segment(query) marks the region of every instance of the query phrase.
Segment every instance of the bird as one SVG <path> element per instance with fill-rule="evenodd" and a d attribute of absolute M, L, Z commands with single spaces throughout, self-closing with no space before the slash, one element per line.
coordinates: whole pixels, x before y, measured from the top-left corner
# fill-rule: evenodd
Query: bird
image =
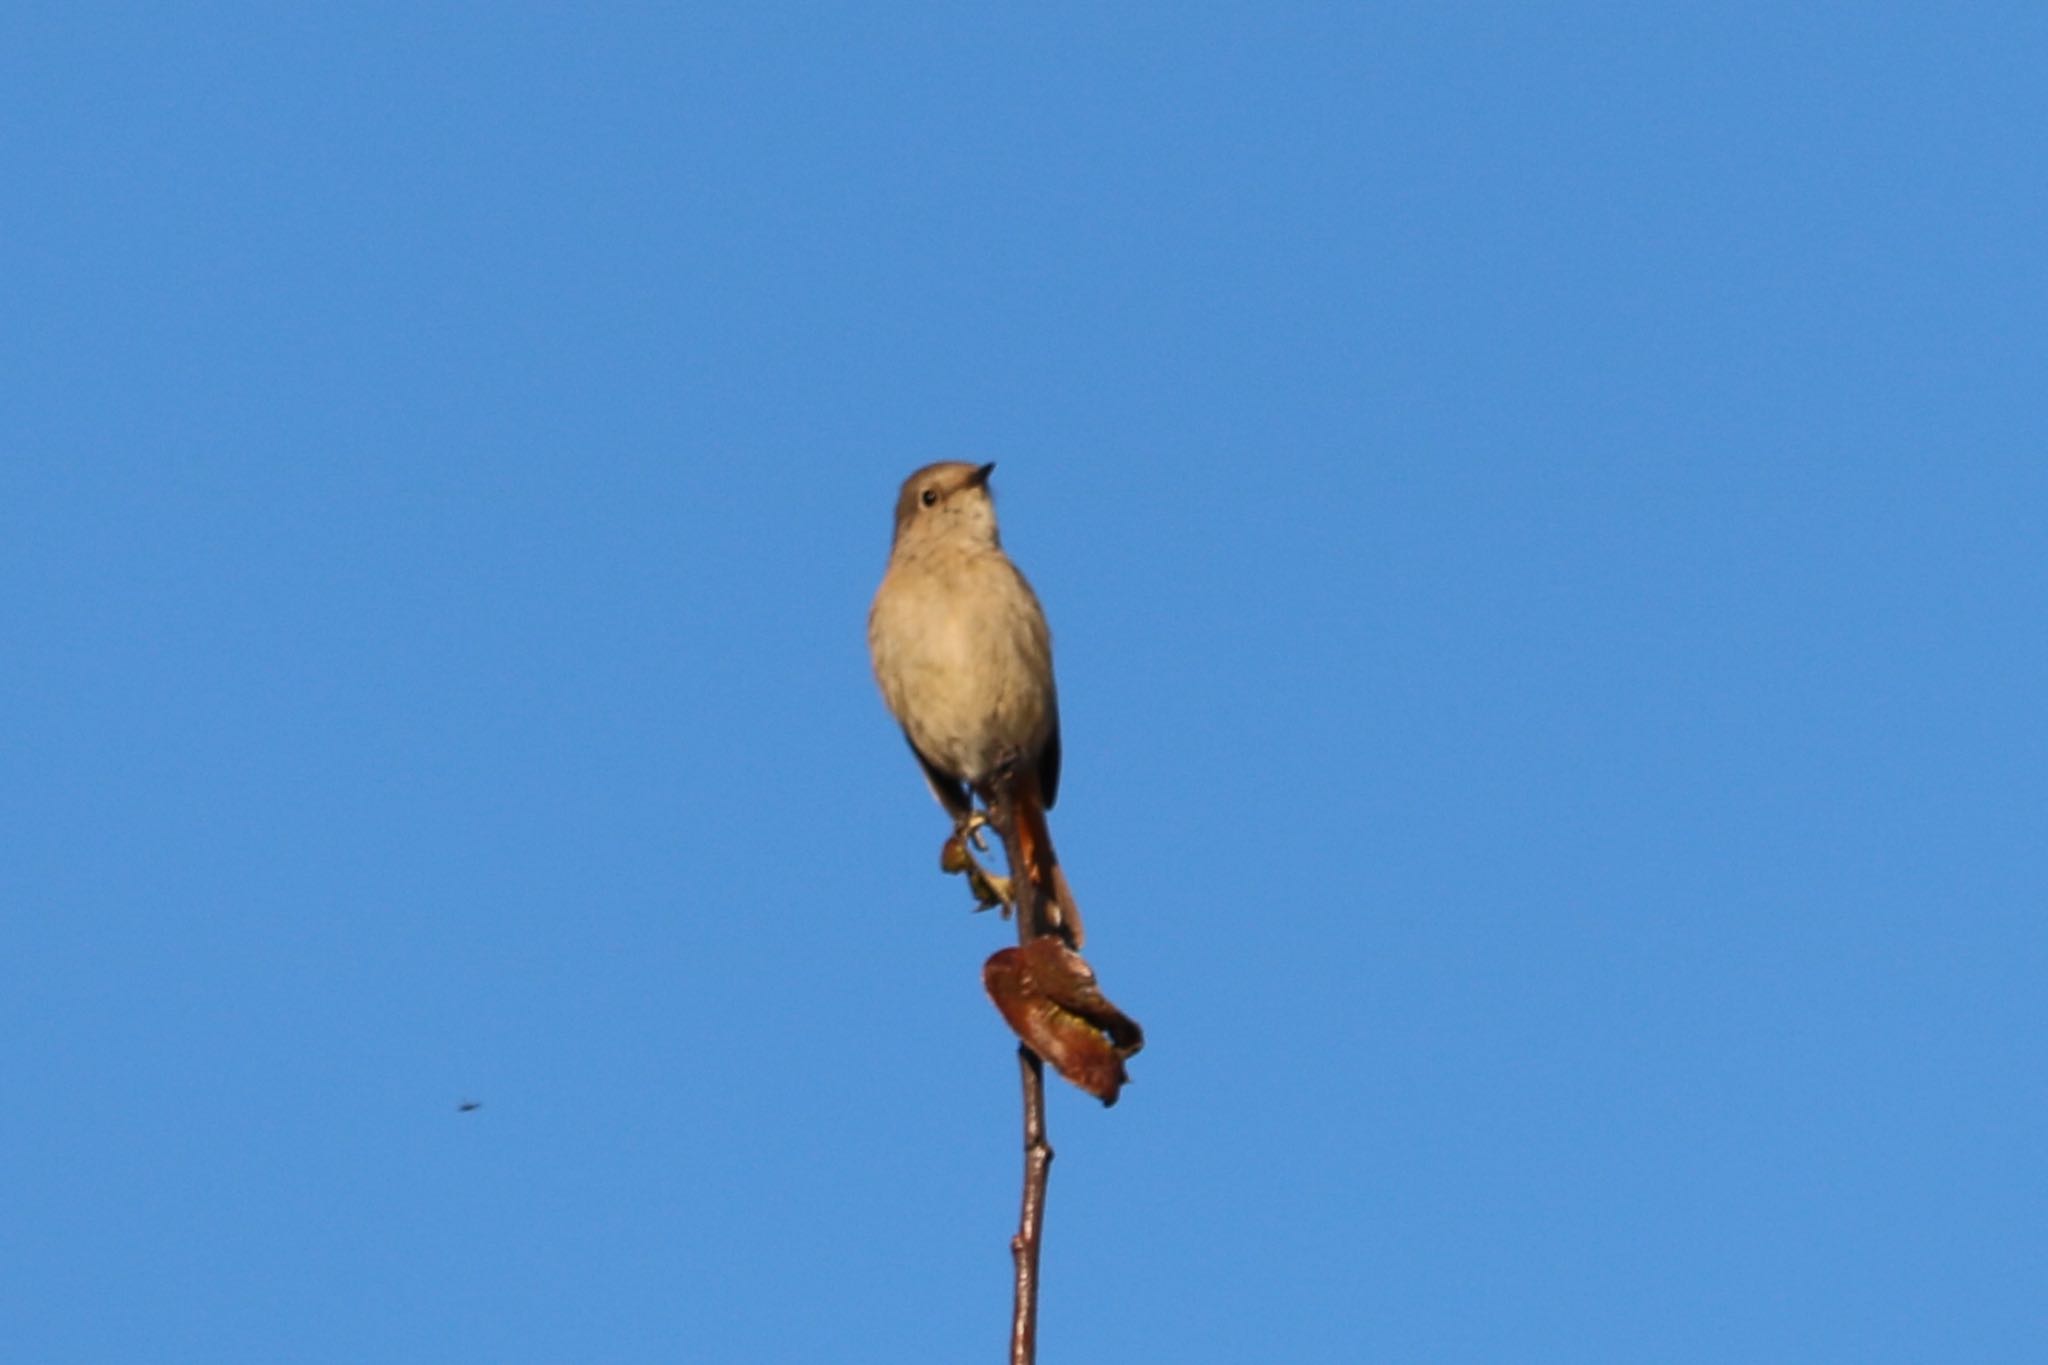
<path fill-rule="evenodd" d="M 480 1102 L 472 1100 L 464 1100 L 458 1104 L 457 1108 L 459 1112 L 467 1113 L 477 1111 L 481 1106 Z"/>
<path fill-rule="evenodd" d="M 868 637 L 876 681 L 937 799 L 952 818 L 967 867 L 974 868 L 965 843 L 987 819 L 973 808 L 976 794 L 988 805 L 997 777 L 1011 772 L 1020 864 L 1040 894 L 1046 924 L 1078 949 L 1083 936 L 1081 919 L 1052 845 L 1046 814 L 1058 797 L 1062 752 L 1050 630 L 1035 591 L 1002 549 L 990 481 L 995 465 L 948 461 L 926 465 L 906 478 L 897 497 L 889 562 L 868 614 Z"/>

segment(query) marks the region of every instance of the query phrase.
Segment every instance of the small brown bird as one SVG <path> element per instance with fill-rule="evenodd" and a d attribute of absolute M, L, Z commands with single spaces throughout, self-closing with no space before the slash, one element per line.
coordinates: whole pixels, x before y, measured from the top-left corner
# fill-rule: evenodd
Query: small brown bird
<path fill-rule="evenodd" d="M 1045 814 L 1057 797 L 1062 756 L 1049 627 L 1035 593 L 1001 548 L 989 480 L 993 466 L 944 461 L 921 468 L 904 482 L 897 503 L 890 561 L 869 613 L 869 638 L 874 670 L 886 703 L 901 725 L 935 795 L 963 831 L 975 821 L 971 792 L 989 798 L 989 783 L 1007 763 L 1014 763 L 1019 854 L 1028 875 L 1041 892 L 1050 924 L 1078 948 L 1082 940 L 1082 922 L 1053 850 Z"/>

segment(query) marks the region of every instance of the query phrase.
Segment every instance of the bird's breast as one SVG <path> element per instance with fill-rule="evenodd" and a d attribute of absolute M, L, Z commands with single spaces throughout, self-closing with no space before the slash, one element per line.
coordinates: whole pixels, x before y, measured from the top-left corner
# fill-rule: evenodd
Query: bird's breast
<path fill-rule="evenodd" d="M 871 611 L 869 637 L 876 675 L 886 702 L 919 750 L 952 774 L 973 782 L 987 775 L 1007 752 L 1028 758 L 1042 749 L 1050 729 L 1054 695 L 1049 636 L 1038 604 L 1029 587 L 1005 557 L 995 554 L 904 556 L 890 565 Z"/>

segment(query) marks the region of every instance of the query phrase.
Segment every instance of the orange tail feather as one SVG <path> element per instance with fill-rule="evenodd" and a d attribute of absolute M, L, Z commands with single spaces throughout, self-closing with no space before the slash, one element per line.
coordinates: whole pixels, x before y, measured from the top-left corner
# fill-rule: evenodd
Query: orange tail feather
<path fill-rule="evenodd" d="M 1085 940 L 1081 917 L 1052 845 L 1049 827 L 1037 783 L 1034 777 L 1027 776 L 1018 786 L 1016 795 L 1019 850 L 1027 875 L 1039 892 L 1049 926 L 1059 931 L 1072 948 L 1079 949 Z"/>

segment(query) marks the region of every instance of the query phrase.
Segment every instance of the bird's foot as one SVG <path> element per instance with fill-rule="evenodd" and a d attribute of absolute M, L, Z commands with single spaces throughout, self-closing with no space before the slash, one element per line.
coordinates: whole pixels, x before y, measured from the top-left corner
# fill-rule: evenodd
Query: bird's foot
<path fill-rule="evenodd" d="M 979 837 L 981 828 L 987 825 L 986 817 L 977 812 L 962 821 L 960 826 L 942 847 L 940 863 L 944 872 L 966 876 L 978 910 L 1001 907 L 1007 917 L 1011 886 L 1008 878 L 990 872 L 974 857 L 970 843 L 986 852 L 986 845 Z"/>
<path fill-rule="evenodd" d="M 974 809 L 956 823 L 956 836 L 970 843 L 975 851 L 985 853 L 989 851 L 983 831 L 991 827 L 987 811 Z"/>

